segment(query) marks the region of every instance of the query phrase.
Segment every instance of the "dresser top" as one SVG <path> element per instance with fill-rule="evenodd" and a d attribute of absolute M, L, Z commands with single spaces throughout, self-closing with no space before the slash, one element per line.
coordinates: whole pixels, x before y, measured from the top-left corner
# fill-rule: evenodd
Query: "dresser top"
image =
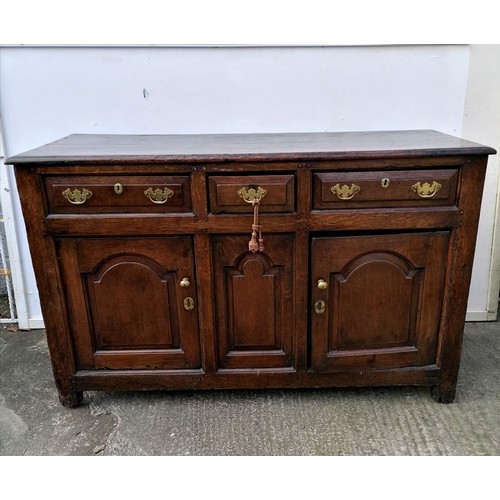
<path fill-rule="evenodd" d="M 294 161 L 335 159 L 415 157 L 461 155 L 489 155 L 497 152 L 492 148 L 432 130 L 300 133 L 219 134 L 187 135 L 121 135 L 99 134 L 74 134 L 21 154 L 9 158 L 6 163 L 18 165 L 22 164 L 79 163 L 131 163 L 252 161 Z"/>

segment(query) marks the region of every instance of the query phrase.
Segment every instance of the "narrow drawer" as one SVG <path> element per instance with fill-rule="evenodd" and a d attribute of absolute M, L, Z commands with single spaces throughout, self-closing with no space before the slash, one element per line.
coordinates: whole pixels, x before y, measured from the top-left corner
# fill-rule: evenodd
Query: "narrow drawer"
<path fill-rule="evenodd" d="M 359 172 L 331 172 L 314 174 L 314 193 L 313 208 L 318 209 L 388 207 L 434 205 L 438 206 L 454 204 L 456 197 L 458 174 L 458 169 L 438 169 L 431 170 L 389 171 Z"/>
<path fill-rule="evenodd" d="M 253 211 L 251 200 L 256 196 L 261 196 L 259 212 L 277 213 L 294 212 L 294 175 L 289 175 L 262 175 L 240 176 L 210 176 L 209 181 L 209 189 L 210 211 L 215 214 L 230 213 L 249 213 Z"/>
<path fill-rule="evenodd" d="M 190 177 L 186 176 L 46 176 L 45 181 L 49 213 L 101 213 L 162 212 L 189 212 L 192 208 L 190 189 Z"/>

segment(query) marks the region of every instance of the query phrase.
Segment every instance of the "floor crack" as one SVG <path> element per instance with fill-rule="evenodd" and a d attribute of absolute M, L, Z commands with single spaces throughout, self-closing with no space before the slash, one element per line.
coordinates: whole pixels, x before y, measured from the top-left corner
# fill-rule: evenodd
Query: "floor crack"
<path fill-rule="evenodd" d="M 116 421 L 114 427 L 111 432 L 107 435 L 105 441 L 95 446 L 93 450 L 93 455 L 103 455 L 104 452 L 113 438 L 121 422 L 121 418 L 116 414 L 110 410 L 105 410 L 99 409 L 96 411 L 91 409 L 91 413 L 98 418 L 102 415 L 109 415 L 113 417 Z"/>

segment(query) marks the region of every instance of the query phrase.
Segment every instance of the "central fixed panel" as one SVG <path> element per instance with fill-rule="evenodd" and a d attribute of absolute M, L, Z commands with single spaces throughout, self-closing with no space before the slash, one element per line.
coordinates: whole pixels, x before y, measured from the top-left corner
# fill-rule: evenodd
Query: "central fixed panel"
<path fill-rule="evenodd" d="M 238 236 L 216 236 L 212 237 L 214 278 L 218 355 L 218 368 L 238 369 L 291 367 L 293 362 L 294 305 L 293 274 L 294 236 L 290 234 L 266 234 L 266 252 L 253 254 L 245 250 L 248 246 L 248 235 Z"/>

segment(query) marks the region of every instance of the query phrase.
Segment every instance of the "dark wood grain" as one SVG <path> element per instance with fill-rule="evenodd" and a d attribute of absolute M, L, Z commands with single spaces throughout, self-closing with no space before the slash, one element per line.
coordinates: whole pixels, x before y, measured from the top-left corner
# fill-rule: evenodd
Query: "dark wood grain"
<path fill-rule="evenodd" d="M 193 215 L 164 216 L 148 214 L 141 215 L 131 214 L 127 216 L 111 214 L 106 216 L 98 215 L 78 216 L 49 215 L 45 221 L 45 233 L 55 236 L 85 236 L 100 235 L 119 236 L 129 234 L 149 236 L 207 233 L 240 233 L 248 231 L 253 221 L 253 215 L 210 215 L 206 217 L 197 217 Z M 287 216 L 261 213 L 259 219 L 266 231 L 274 232 L 279 231 L 289 232 L 303 229 L 310 231 L 331 231 L 350 230 L 354 227 L 359 230 L 394 229 L 421 229 L 455 227 L 459 224 L 460 213 L 457 207 L 424 207 L 420 208 L 396 209 L 389 210 L 381 208 L 375 209 L 331 211 L 311 211 L 304 215 L 293 215 Z"/>
<path fill-rule="evenodd" d="M 293 236 L 288 234 L 265 234 L 265 252 L 253 254 L 248 251 L 249 236 L 215 236 L 212 241 L 213 249 L 214 289 L 216 312 L 218 358 L 218 368 L 271 368 L 293 366 L 294 313 L 293 294 Z"/>
<path fill-rule="evenodd" d="M 490 148 L 432 131 L 395 131 L 346 133 L 179 136 L 71 136 L 9 159 L 14 165 L 39 290 L 56 385 L 63 405 L 79 405 L 84 390 L 337 387 L 372 385 L 432 385 L 436 400 L 449 403 L 455 398 L 463 330 L 486 164 Z M 247 248 L 254 220 L 252 207 L 239 197 L 237 190 L 262 186 L 267 191 L 259 215 L 265 250 L 252 254 Z M 154 188 L 165 186 L 175 192 L 165 204 L 152 204 L 143 194 L 148 185 Z M 359 184 L 359 197 L 332 199 L 332 186 Z M 70 204 L 61 192 L 85 187 L 94 193 L 79 205 Z M 420 197 L 412 187 L 418 181 L 442 185 L 433 197 Z M 326 312 L 317 314 L 314 305 L 324 299 Z M 123 193 L 113 191 L 116 181 L 123 185 Z M 328 287 L 317 287 L 321 277 Z M 389 188 L 380 180 L 390 178 Z"/>
<path fill-rule="evenodd" d="M 212 249 L 209 235 L 205 234 L 197 234 L 195 237 L 195 258 L 197 267 L 196 272 L 196 280 L 198 291 L 198 299 L 201 306 L 199 310 L 201 340 L 202 358 L 204 372 L 208 374 L 216 372 L 217 368 L 217 353 L 215 315 L 213 304 L 214 292 L 214 271 L 212 267 Z"/>
<path fill-rule="evenodd" d="M 209 194 L 210 212 L 219 214 L 228 213 L 253 213 L 253 205 L 245 201 L 238 193 L 243 189 L 248 193 L 251 189 L 258 191 L 259 188 L 264 190 L 265 194 L 259 204 L 259 213 L 272 213 L 293 212 L 295 207 L 294 192 L 294 175 L 257 175 L 221 176 L 209 176 Z"/>
<path fill-rule="evenodd" d="M 463 170 L 460 188 L 460 200 L 459 205 L 461 217 L 459 225 L 452 233 L 452 244 L 448 261 L 448 268 L 447 289 L 444 301 L 437 363 L 440 368 L 440 375 L 439 384 L 433 388 L 433 395 L 437 401 L 446 403 L 454 401 L 459 370 L 462 346 L 464 325 L 467 309 L 467 302 L 472 273 L 473 258 L 476 241 L 477 231 L 487 162 L 485 158 L 478 158 L 466 163 Z"/>
<path fill-rule="evenodd" d="M 175 238 L 120 238 L 82 239 L 77 241 L 70 239 L 60 240 L 58 247 L 67 296 L 72 336 L 75 340 L 78 356 L 78 368 L 196 368 L 200 366 L 200 354 L 197 311 L 198 311 L 191 239 L 187 236 Z M 185 311 L 183 301 L 186 296 L 194 297 L 196 307 L 191 311 Z M 183 277 L 189 278 L 193 284 L 185 289 L 178 285 Z"/>
<path fill-rule="evenodd" d="M 294 284 L 295 322 L 294 334 L 295 358 L 295 368 L 299 372 L 308 370 L 309 360 L 309 295 L 308 291 L 306 292 L 304 284 L 309 282 L 309 264 L 310 260 L 309 255 L 309 231 L 306 224 L 309 218 L 311 185 L 311 172 L 306 168 L 300 167 L 297 173 L 297 209 L 295 237 Z"/>
<path fill-rule="evenodd" d="M 105 213 L 166 213 L 191 212 L 192 206 L 191 200 L 190 179 L 188 175 L 180 176 L 97 176 L 89 175 L 77 176 L 65 175 L 63 176 L 49 176 L 45 178 L 48 208 L 50 213 L 86 214 Z M 92 193 L 91 197 L 82 204 L 73 204 L 63 194 L 68 188 L 71 192 L 76 189 L 81 190 L 86 189 Z M 155 203 L 144 193 L 149 189 L 163 191 L 167 189 L 173 193 L 164 203 Z M 119 185 L 119 193 L 115 189 L 115 185 Z"/>
<path fill-rule="evenodd" d="M 432 364 L 436 356 L 436 344 L 448 249 L 449 233 L 445 232 L 428 233 L 321 238 L 312 239 L 311 259 L 312 303 L 321 300 L 326 303 L 326 311 L 321 314 L 313 313 L 311 326 L 312 366 L 314 370 L 322 370 L 376 367 L 418 366 Z M 321 278 L 328 288 L 321 289 L 316 285 Z"/>
<path fill-rule="evenodd" d="M 23 212 L 34 270 L 43 313 L 48 346 L 50 354 L 55 382 L 61 403 L 70 407 L 79 405 L 83 398 L 83 394 L 75 388 L 73 375 L 76 371 L 75 355 L 69 333 L 69 322 L 67 314 L 66 304 L 54 240 L 45 237 L 44 226 L 45 207 L 39 178 L 31 174 L 29 169 L 17 169 L 15 173 Z"/>
<path fill-rule="evenodd" d="M 381 207 L 432 206 L 453 205 L 456 197 L 456 193 L 458 173 L 457 169 L 418 170 L 408 171 L 388 171 L 316 173 L 314 179 L 314 199 L 313 204 L 315 209 L 339 209 Z M 430 198 L 422 199 L 412 187 L 417 183 L 424 184 L 438 183 L 440 189 Z M 335 189 L 344 185 L 350 188 L 354 185 L 359 189 L 350 200 L 344 200 L 336 194 Z"/>
<path fill-rule="evenodd" d="M 141 161 L 156 162 L 205 162 L 258 160 L 269 161 L 334 158 L 364 158 L 451 155 L 494 154 L 495 150 L 463 139 L 430 130 L 409 131 L 383 131 L 319 133 L 187 135 L 72 135 L 11 158 L 6 162 L 15 164 L 28 163 L 87 163 L 100 162 L 125 163 Z"/>
<path fill-rule="evenodd" d="M 267 370 L 233 370 L 219 371 L 215 374 L 204 374 L 199 371 L 164 371 L 158 370 L 116 371 L 78 371 L 75 376 L 75 385 L 80 391 L 87 390 L 121 391 L 140 390 L 188 390 L 211 389 L 237 389 L 306 388 L 382 386 L 399 385 L 431 386 L 439 381 L 439 369 L 434 366 L 354 371 L 341 371 L 334 373 L 295 372 L 290 368 Z"/>

